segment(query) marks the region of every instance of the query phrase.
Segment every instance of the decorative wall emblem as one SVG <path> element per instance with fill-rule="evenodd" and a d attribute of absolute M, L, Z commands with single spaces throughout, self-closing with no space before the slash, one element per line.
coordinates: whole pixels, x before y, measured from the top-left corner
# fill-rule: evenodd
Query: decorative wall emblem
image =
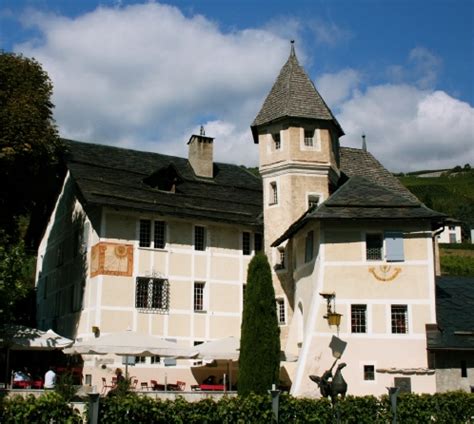
<path fill-rule="evenodd" d="M 98 275 L 132 276 L 133 267 L 133 246 L 131 245 L 105 242 L 99 242 L 91 248 L 91 277 Z"/>
<path fill-rule="evenodd" d="M 393 267 L 390 265 L 381 265 L 378 267 L 371 267 L 370 266 L 369 271 L 378 281 L 389 282 L 387 281 L 392 281 L 398 276 L 401 271 L 401 267 Z"/>

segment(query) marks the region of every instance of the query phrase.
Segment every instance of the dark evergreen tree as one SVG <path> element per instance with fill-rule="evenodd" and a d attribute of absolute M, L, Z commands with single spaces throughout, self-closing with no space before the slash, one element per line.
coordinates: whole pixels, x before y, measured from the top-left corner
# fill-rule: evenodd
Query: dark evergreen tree
<path fill-rule="evenodd" d="M 253 258 L 248 267 L 247 284 L 245 295 L 241 332 L 238 391 L 239 395 L 246 395 L 252 393 L 266 394 L 273 384 L 278 384 L 280 364 L 280 332 L 277 319 L 275 297 L 271 274 L 271 270 L 266 256 L 260 253 Z"/>

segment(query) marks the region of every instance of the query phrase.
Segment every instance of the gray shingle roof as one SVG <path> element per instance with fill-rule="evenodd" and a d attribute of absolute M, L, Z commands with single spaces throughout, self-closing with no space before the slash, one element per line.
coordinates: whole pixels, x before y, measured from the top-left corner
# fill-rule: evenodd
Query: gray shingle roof
<path fill-rule="evenodd" d="M 262 180 L 239 166 L 214 162 L 214 179 L 204 179 L 196 177 L 187 159 L 154 153 L 138 151 L 102 145 L 64 140 L 68 152 L 65 157 L 67 165 L 85 203 L 137 210 L 162 215 L 172 215 L 177 217 L 216 221 L 254 226 L 261 226 L 262 198 Z M 171 172 L 171 179 L 177 177 L 175 193 L 157 189 L 146 183 L 152 175 L 162 175 Z"/>
<path fill-rule="evenodd" d="M 436 294 L 437 322 L 439 331 L 427 331 L 427 337 L 428 349 L 467 349 L 474 350 L 474 278 L 470 277 L 438 277 L 436 280 Z"/>
<path fill-rule="evenodd" d="M 281 70 L 270 92 L 265 100 L 261 109 L 251 126 L 254 136 L 254 141 L 257 142 L 255 128 L 258 126 L 286 117 L 314 119 L 332 121 L 338 130 L 340 136 L 344 134 L 343 130 L 327 105 L 302 67 L 300 66 L 292 45 L 291 53 L 287 61 Z"/>

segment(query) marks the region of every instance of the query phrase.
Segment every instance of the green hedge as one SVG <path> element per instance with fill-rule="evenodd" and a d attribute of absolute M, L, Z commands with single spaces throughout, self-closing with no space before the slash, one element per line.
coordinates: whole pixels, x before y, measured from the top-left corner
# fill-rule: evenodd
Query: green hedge
<path fill-rule="evenodd" d="M 112 396 L 100 399 L 100 423 L 171 424 L 257 424 L 272 423 L 271 401 L 269 396 L 259 395 L 250 395 L 246 397 L 225 397 L 216 402 L 211 399 L 205 399 L 198 402 L 186 402 L 182 397 L 174 401 L 156 399 L 131 393 L 121 396 Z M 348 396 L 333 407 L 327 399 L 317 399 L 295 398 L 284 393 L 280 398 L 279 423 L 310 424 L 331 424 L 337 422 L 344 424 L 390 424 L 392 420 L 389 400 L 386 395 L 377 398 L 373 396 L 354 397 Z M 442 424 L 474 423 L 474 394 L 462 392 L 450 392 L 431 395 L 402 394 L 398 399 L 398 422 L 403 424 L 444 423 Z M 26 398 L 16 397 L 3 400 L 0 405 L 0 423 L 69 423 L 73 424 L 82 422 L 81 417 L 56 393 L 48 393 L 38 398 L 30 397 Z"/>
<path fill-rule="evenodd" d="M 55 392 L 46 392 L 43 396 L 37 397 L 30 395 L 24 398 L 18 395 L 11 398 L 2 398 L 0 405 L 0 422 L 4 424 L 17 423 L 57 423 L 74 424 L 83 422 L 82 418 L 79 413 L 72 408 L 64 399 L 61 395 Z"/>
<path fill-rule="evenodd" d="M 474 276 L 474 257 L 461 256 L 449 255 L 444 255 L 440 257 L 441 270 L 443 275 L 456 276 Z"/>

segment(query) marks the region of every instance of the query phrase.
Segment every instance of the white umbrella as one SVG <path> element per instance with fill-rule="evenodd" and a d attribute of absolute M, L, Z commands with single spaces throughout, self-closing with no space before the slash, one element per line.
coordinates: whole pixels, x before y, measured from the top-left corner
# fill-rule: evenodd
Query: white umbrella
<path fill-rule="evenodd" d="M 214 360 L 229 360 L 236 361 L 239 359 L 240 347 L 240 339 L 231 336 L 203 343 L 194 347 L 196 353 L 196 357 L 202 359 L 206 362 Z"/>
<path fill-rule="evenodd" d="M 73 340 L 64 337 L 56 333 L 50 329 L 46 331 L 35 329 L 20 325 L 12 325 L 4 328 L 5 338 L 2 343 L 6 345 L 12 350 L 47 350 L 62 349 L 73 344 Z"/>
<path fill-rule="evenodd" d="M 186 347 L 180 347 L 175 343 L 156 336 L 129 331 L 111 333 L 98 337 L 94 337 L 81 340 L 79 339 L 69 348 L 64 350 L 64 353 L 71 354 L 106 354 L 111 353 L 124 356 L 126 355 L 135 356 L 150 356 L 154 355 L 176 357 L 189 358 L 196 354 Z"/>

